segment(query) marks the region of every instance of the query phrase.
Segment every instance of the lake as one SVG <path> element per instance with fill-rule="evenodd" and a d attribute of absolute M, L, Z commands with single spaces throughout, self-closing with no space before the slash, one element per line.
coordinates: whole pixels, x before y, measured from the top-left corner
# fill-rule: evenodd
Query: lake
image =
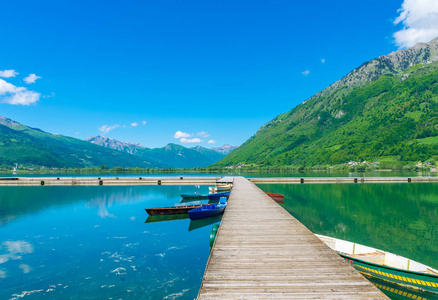
<path fill-rule="evenodd" d="M 208 187 L 183 186 L 53 187 L 49 186 L 35 187 L 0 187 L 0 287 L 0 299 L 84 299 L 130 298 L 139 299 L 194 299 L 197 295 L 209 254 L 209 234 L 213 225 L 221 219 L 191 222 L 188 218 L 171 220 L 165 217 L 148 217 L 143 208 L 149 207 L 172 206 L 181 200 L 180 193 L 208 193 Z M 438 219 L 438 184 L 433 183 L 398 184 L 340 184 L 258 185 L 265 191 L 285 194 L 283 207 L 314 232 L 352 241 L 396 253 L 438 268 L 438 241 L 437 237 Z"/>
<path fill-rule="evenodd" d="M 264 191 L 285 194 L 285 203 L 281 205 L 314 233 L 320 234 L 354 242 L 387 251 L 404 256 L 438 269 L 438 183 L 417 183 L 413 184 L 401 183 L 388 183 L 384 184 L 311 184 L 289 185 L 284 184 L 272 185 L 257 185 Z M 438 299 L 438 297 L 424 294 L 425 299 Z M 388 295 L 394 299 L 409 299 L 396 297 L 389 293 Z"/>
<path fill-rule="evenodd" d="M 127 187 L 1 187 L 0 195 L 0 299 L 19 299 L 23 297 L 33 299 L 49 298 L 54 299 L 117 299 L 122 298 L 145 299 L 192 299 L 197 296 L 209 253 L 209 234 L 213 225 L 201 221 L 191 222 L 188 218 L 166 222 L 158 218 L 147 221 L 146 207 L 172 206 L 180 201 L 180 193 L 199 192 L 208 193 L 208 187 L 180 186 L 136 186 Z"/>

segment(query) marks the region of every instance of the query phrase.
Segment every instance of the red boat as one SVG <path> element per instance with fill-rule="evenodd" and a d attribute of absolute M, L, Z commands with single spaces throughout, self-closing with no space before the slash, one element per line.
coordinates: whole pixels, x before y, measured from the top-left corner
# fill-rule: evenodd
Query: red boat
<path fill-rule="evenodd" d="M 284 202 L 284 195 L 275 193 L 272 193 L 266 192 L 267 195 L 272 198 L 275 202 L 283 204 Z"/>
<path fill-rule="evenodd" d="M 159 215 L 180 214 L 187 214 L 189 210 L 207 205 L 209 205 L 208 203 L 206 204 L 201 204 L 182 206 L 165 207 L 157 208 L 148 208 L 144 210 L 150 215 Z"/>

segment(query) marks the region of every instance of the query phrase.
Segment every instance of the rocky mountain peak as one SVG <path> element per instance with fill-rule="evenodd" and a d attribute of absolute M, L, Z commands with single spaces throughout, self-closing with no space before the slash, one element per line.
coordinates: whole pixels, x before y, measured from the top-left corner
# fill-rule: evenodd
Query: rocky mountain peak
<path fill-rule="evenodd" d="M 238 148 L 238 146 L 233 146 L 226 144 L 222 145 L 224 146 L 218 147 L 212 147 L 211 150 L 212 150 L 219 153 L 227 155 L 225 154 L 227 154 Z"/>
<path fill-rule="evenodd" d="M 21 124 L 5 117 L 1 116 L 0 117 L 0 124 L 6 126 L 11 127 L 15 127 L 21 125 Z"/>
<path fill-rule="evenodd" d="M 121 151 L 126 152 L 132 154 L 136 154 L 138 151 L 138 149 L 144 148 L 142 145 L 134 143 L 128 142 L 124 142 L 118 141 L 104 136 L 96 135 L 98 136 L 87 137 L 86 141 L 97 145 L 107 147 L 112 149 Z"/>
<path fill-rule="evenodd" d="M 398 50 L 386 55 L 384 55 L 370 61 L 366 62 L 345 76 L 340 80 L 334 83 L 327 88 L 316 94 L 311 98 L 309 100 L 325 95 L 340 87 L 346 87 L 362 85 L 377 80 L 382 74 L 401 75 L 415 65 L 420 64 L 426 65 L 438 61 L 438 37 L 427 43 L 418 43 L 411 48 Z"/>

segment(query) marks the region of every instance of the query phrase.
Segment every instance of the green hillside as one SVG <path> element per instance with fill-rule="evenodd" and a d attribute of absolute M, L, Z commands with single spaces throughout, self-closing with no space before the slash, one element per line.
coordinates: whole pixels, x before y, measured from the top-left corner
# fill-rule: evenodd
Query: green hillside
<path fill-rule="evenodd" d="M 137 155 L 144 158 L 148 158 L 157 162 L 171 166 L 174 168 L 182 168 L 205 167 L 218 161 L 226 155 L 202 147 L 186 148 L 180 145 L 174 144 L 171 143 L 162 148 L 157 148 L 151 149 L 147 148 L 139 149 Z"/>
<path fill-rule="evenodd" d="M 145 168 L 162 167 L 159 163 L 114 150 L 95 145 L 78 139 L 59 135 L 54 135 L 37 129 L 31 128 L 6 118 L 0 116 L 0 166 L 11 166 L 17 164 L 24 166 L 67 167 L 99 167 L 104 164 L 110 167 L 120 166 L 125 167 L 141 167 Z"/>
<path fill-rule="evenodd" d="M 391 53 L 368 62 L 356 69 L 340 80 L 290 111 L 280 115 L 259 129 L 256 134 L 222 160 L 217 165 L 223 166 L 241 163 L 251 163 L 259 165 L 296 166 L 308 166 L 324 164 L 338 164 L 350 161 L 424 161 L 438 159 L 438 38 L 427 44 L 418 44 L 412 48 Z"/>

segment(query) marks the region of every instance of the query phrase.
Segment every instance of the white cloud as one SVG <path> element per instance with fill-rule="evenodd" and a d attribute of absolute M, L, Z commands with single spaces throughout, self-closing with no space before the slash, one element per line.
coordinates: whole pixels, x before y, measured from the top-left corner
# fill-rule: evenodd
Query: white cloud
<path fill-rule="evenodd" d="M 188 139 L 184 137 L 182 138 L 180 138 L 180 142 L 185 143 L 198 143 L 202 141 L 198 138 L 194 138 Z"/>
<path fill-rule="evenodd" d="M 206 143 L 210 144 L 214 144 L 217 142 L 214 140 L 210 140 Z"/>
<path fill-rule="evenodd" d="M 306 70 L 301 73 L 301 74 L 305 76 L 307 76 L 311 73 L 310 72 L 309 70 Z"/>
<path fill-rule="evenodd" d="M 438 1 L 434 0 L 404 0 L 401 7 L 398 11 L 400 14 L 393 23 L 396 25 L 402 23 L 404 28 L 396 32 L 393 35 L 396 44 L 401 48 L 405 48 L 410 47 L 419 42 L 428 42 L 438 36 Z"/>
<path fill-rule="evenodd" d="M 148 123 L 146 121 L 142 121 L 142 125 L 146 125 Z"/>
<path fill-rule="evenodd" d="M 193 136 L 193 134 L 187 133 L 181 131 L 177 131 L 177 133 L 176 131 L 173 137 L 177 139 L 182 138 L 187 138 Z"/>
<path fill-rule="evenodd" d="M 0 71 L 0 77 L 5 78 L 9 78 L 14 77 L 19 74 L 20 73 L 18 73 L 14 70 L 3 70 L 5 71 Z"/>
<path fill-rule="evenodd" d="M 102 126 L 98 128 L 98 130 L 104 133 L 108 133 L 110 131 L 119 127 L 121 126 L 117 124 L 113 124 L 115 125 L 102 125 Z"/>
<path fill-rule="evenodd" d="M 36 102 L 40 99 L 41 94 L 33 91 L 31 91 L 24 87 L 18 87 L 14 85 L 9 83 L 2 79 L 0 79 L 0 102 L 15 105 L 28 105 L 32 104 Z"/>
<path fill-rule="evenodd" d="M 132 122 L 134 123 L 131 123 L 132 128 L 133 127 L 137 127 L 139 124 L 136 122 Z"/>
<path fill-rule="evenodd" d="M 51 98 L 55 97 L 55 93 L 53 92 L 49 95 L 43 95 L 42 98 Z"/>
<path fill-rule="evenodd" d="M 202 137 L 202 138 L 206 138 L 210 136 L 208 133 L 209 132 L 202 131 L 198 133 L 195 135 Z"/>
<path fill-rule="evenodd" d="M 323 57 L 321 60 L 321 63 L 325 63 L 325 59 Z"/>
<path fill-rule="evenodd" d="M 23 80 L 28 84 L 35 83 L 36 80 L 41 78 L 43 77 L 40 77 L 35 74 L 29 74 L 29 76 L 25 77 Z"/>

